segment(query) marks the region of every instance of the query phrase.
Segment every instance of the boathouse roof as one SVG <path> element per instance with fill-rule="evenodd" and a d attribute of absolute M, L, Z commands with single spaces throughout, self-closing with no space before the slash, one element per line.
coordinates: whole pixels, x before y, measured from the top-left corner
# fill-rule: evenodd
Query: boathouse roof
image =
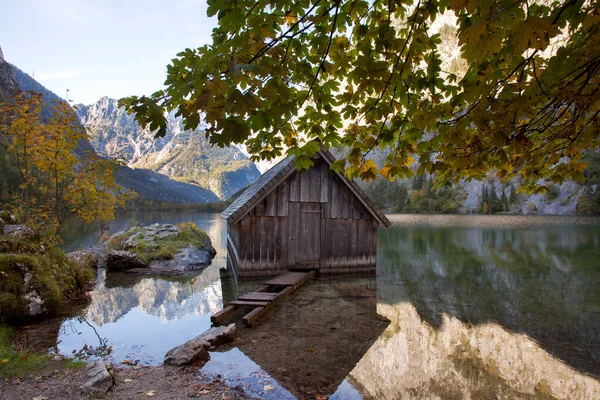
<path fill-rule="evenodd" d="M 220 215 L 229 222 L 236 223 L 269 194 L 274 189 L 296 170 L 295 165 L 295 155 L 290 155 L 278 163 L 262 175 L 252 184 L 225 210 Z M 335 174 L 343 181 L 366 208 L 373 217 L 381 224 L 386 227 L 390 226 L 390 222 L 387 218 L 372 202 L 365 193 L 355 181 L 348 179 L 342 172 Z M 330 166 L 335 161 L 335 157 L 319 142 L 320 148 L 318 153 Z"/>

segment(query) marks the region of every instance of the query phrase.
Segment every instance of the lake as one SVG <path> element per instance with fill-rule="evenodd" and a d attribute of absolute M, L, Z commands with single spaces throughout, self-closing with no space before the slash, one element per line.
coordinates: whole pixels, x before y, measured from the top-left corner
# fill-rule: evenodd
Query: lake
<path fill-rule="evenodd" d="M 398 398 L 435 399 L 539 398 L 582 399 L 600 398 L 600 220 L 592 218 L 524 216 L 393 215 L 393 226 L 378 233 L 377 276 L 321 277 L 307 285 L 256 328 L 241 332 L 239 346 L 211 353 L 211 360 L 203 369 L 205 374 L 221 375 L 229 384 L 242 386 L 248 394 L 263 398 L 291 398 L 318 393 L 307 386 L 313 385 L 332 398 L 394 399 Z M 111 234 L 135 224 L 193 222 L 209 234 L 218 253 L 211 266 L 195 277 L 167 279 L 100 272 L 89 302 L 65 311 L 65 315 L 20 331 L 30 342 L 66 355 L 76 354 L 94 357 L 106 355 L 116 363 L 126 360 L 152 365 L 161 363 L 166 351 L 198 335 L 210 326 L 210 316 L 239 291 L 243 292 L 256 281 L 233 283 L 225 270 L 226 223 L 216 213 L 120 213 L 115 221 L 106 223 Z M 97 242 L 103 223 L 85 224 L 74 222 L 63 230 L 65 251 L 88 247 Z M 274 389 L 265 392 L 266 384 Z"/>

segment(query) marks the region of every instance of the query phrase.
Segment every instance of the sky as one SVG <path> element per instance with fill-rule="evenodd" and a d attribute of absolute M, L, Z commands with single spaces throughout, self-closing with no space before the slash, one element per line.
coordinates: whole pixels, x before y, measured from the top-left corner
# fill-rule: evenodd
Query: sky
<path fill-rule="evenodd" d="M 64 98 L 69 88 L 69 99 L 75 103 L 92 104 L 104 96 L 119 98 L 131 95 L 150 94 L 161 88 L 166 77 L 166 66 L 177 53 L 186 48 L 195 48 L 210 42 L 212 29 L 216 24 L 216 19 L 206 17 L 206 0 L 0 0 L 0 44 L 5 60 L 23 70 L 56 94 Z"/>

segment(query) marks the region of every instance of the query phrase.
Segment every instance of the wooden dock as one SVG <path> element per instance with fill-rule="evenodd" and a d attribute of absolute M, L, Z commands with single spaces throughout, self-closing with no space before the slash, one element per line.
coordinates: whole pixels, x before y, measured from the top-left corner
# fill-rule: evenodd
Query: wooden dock
<path fill-rule="evenodd" d="M 232 301 L 220 311 L 211 316 L 211 322 L 215 325 L 221 325 L 239 311 L 244 308 L 252 309 L 241 318 L 246 326 L 251 326 L 262 317 L 276 304 L 284 298 L 295 291 L 315 275 L 315 271 L 307 272 L 287 272 L 276 277 L 264 283 L 262 287 L 256 291 L 247 293 L 239 296 L 237 300 Z"/>

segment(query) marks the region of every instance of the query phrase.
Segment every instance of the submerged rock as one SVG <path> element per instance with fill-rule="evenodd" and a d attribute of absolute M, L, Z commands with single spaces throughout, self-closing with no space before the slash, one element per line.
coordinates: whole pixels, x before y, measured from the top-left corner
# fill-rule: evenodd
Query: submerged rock
<path fill-rule="evenodd" d="M 98 394 L 106 394 L 114 384 L 114 379 L 108 370 L 112 369 L 110 365 L 101 360 L 88 364 L 88 379 L 81 387 L 81 389 L 87 391 Z"/>
<path fill-rule="evenodd" d="M 105 261 L 106 268 L 110 270 L 122 270 L 136 268 L 146 268 L 147 264 L 137 255 L 131 252 L 127 251 L 112 250 L 107 253 Z"/>
<path fill-rule="evenodd" d="M 202 367 L 210 358 L 210 356 L 207 351 L 211 346 L 215 346 L 226 343 L 234 340 L 237 326 L 233 323 L 227 326 L 210 328 L 199 336 L 183 344 L 172 349 L 165 355 L 164 364 L 178 366 L 188 365 L 194 363 L 200 363 Z"/>

